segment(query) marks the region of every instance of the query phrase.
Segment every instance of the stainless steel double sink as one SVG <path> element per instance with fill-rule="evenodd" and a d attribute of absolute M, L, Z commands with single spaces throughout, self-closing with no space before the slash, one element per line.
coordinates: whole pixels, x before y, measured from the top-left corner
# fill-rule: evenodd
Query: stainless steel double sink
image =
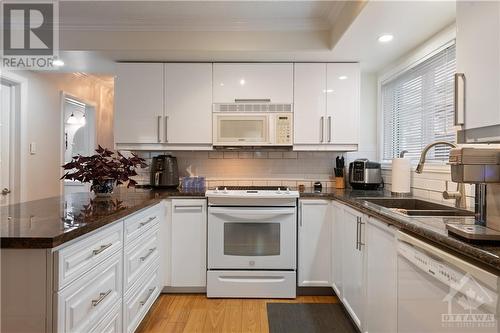
<path fill-rule="evenodd" d="M 359 198 L 372 204 L 387 208 L 393 211 L 409 216 L 474 216 L 474 212 L 449 206 L 413 198 Z"/>

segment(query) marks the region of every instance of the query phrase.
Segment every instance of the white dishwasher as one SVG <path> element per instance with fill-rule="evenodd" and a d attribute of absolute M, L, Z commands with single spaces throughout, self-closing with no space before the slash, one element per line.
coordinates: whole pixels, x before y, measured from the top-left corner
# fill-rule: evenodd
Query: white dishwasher
<path fill-rule="evenodd" d="M 471 264 L 438 248 L 400 231 L 398 237 L 398 332 L 430 333 L 439 332 L 464 332 L 475 333 L 498 332 L 499 298 L 498 299 L 499 281 L 498 276 Z"/>

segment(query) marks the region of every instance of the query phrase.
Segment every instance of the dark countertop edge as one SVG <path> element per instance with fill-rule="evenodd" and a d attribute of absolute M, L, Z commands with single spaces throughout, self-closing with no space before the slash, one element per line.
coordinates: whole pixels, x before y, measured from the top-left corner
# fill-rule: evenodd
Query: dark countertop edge
<path fill-rule="evenodd" d="M 335 193 L 301 193 L 300 198 L 311 199 L 315 198 L 320 199 L 325 199 L 336 200 L 343 203 L 352 208 L 400 229 L 426 241 L 439 248 L 444 249 L 449 252 L 450 250 L 457 256 L 463 258 L 468 261 L 472 261 L 476 265 L 478 265 L 485 269 L 489 270 L 500 276 L 500 258 L 497 257 L 486 251 L 473 246 L 464 241 L 448 236 L 444 236 L 436 233 L 431 230 L 414 226 L 404 222 L 379 213 L 369 208 L 362 205 L 360 199 L 348 198 L 336 195 Z M 479 253 L 484 257 L 478 258 Z"/>
<path fill-rule="evenodd" d="M 162 195 L 156 198 L 147 199 L 142 203 L 132 208 L 122 210 L 111 215 L 99 218 L 99 222 L 90 223 L 77 229 L 52 237 L 41 237 L 37 238 L 33 237 L 0 237 L 0 249 L 53 249 L 63 244 L 88 234 L 103 227 L 110 225 L 142 210 L 153 206 L 161 202 L 162 200 L 176 198 L 205 198 L 205 193 L 195 192 L 184 193 L 180 192 L 175 192 L 171 193 L 162 193 Z"/>

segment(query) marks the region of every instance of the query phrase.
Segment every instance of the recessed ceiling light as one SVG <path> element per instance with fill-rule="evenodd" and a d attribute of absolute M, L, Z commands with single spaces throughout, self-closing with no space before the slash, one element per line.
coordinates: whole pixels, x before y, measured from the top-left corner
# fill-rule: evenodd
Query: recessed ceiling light
<path fill-rule="evenodd" d="M 392 41 L 394 37 L 392 34 L 384 34 L 378 37 L 378 41 L 382 43 L 386 43 Z"/>
<path fill-rule="evenodd" d="M 58 58 L 55 58 L 52 63 L 53 65 L 57 67 L 61 67 L 64 66 L 65 62 L 64 64 L 64 61 Z"/>
<path fill-rule="evenodd" d="M 224 83 L 221 82 L 220 85 L 221 87 L 224 86 Z"/>
<path fill-rule="evenodd" d="M 245 85 L 246 82 L 245 79 L 241 79 L 239 83 L 241 84 L 239 85 Z"/>
<path fill-rule="evenodd" d="M 340 76 L 337 78 L 340 80 L 346 80 L 348 77 L 344 75 Z"/>

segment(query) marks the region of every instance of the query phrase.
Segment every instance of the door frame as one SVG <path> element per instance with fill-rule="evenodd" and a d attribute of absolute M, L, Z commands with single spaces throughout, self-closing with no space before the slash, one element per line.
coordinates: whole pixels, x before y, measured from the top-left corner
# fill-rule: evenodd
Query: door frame
<path fill-rule="evenodd" d="M 28 153 L 27 132 L 28 92 L 28 79 L 22 76 L 9 71 L 2 71 L 0 74 L 0 81 L 5 84 L 11 86 L 12 92 L 12 100 L 10 128 L 10 155 L 9 159 L 10 169 L 10 177 L 12 196 L 11 203 L 17 203 L 26 201 L 26 167 Z"/>
<path fill-rule="evenodd" d="M 84 104 L 88 107 L 92 107 L 93 111 L 94 135 L 94 145 L 97 145 L 97 104 L 93 101 L 88 100 L 77 96 L 64 90 L 60 90 L 60 126 L 61 130 L 60 137 L 60 163 L 61 167 L 65 162 L 64 157 L 65 143 L 64 132 L 65 126 L 64 113 L 65 99 L 69 98 Z M 64 196 L 64 181 L 60 181 L 60 194 Z M 60 169 L 60 177 L 64 176 L 64 171 L 62 167 Z"/>

